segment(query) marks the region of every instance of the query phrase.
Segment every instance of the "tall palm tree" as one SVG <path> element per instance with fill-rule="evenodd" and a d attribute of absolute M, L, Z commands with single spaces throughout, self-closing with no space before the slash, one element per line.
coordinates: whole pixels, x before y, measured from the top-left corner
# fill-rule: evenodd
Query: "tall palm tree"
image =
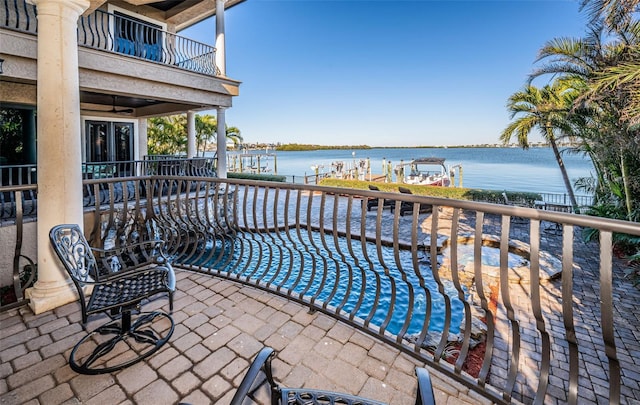
<path fill-rule="evenodd" d="M 207 143 L 211 142 L 216 143 L 217 123 L 217 117 L 206 114 L 204 115 L 196 115 L 196 127 L 197 149 L 203 151 L 203 155 L 207 148 Z M 240 130 L 236 127 L 227 127 L 225 128 L 226 138 L 232 141 L 236 145 L 243 142 Z"/>
<path fill-rule="evenodd" d="M 208 114 L 202 115 L 196 114 L 195 119 L 195 128 L 197 145 L 196 149 L 199 151 L 202 150 L 203 157 L 207 147 L 207 142 L 214 138 L 217 130 L 217 121 L 216 117 Z"/>
<path fill-rule="evenodd" d="M 536 127 L 542 136 L 550 145 L 561 172 L 564 183 L 572 205 L 576 210 L 577 202 L 562 157 L 557 144 L 558 139 L 571 134 L 570 124 L 568 116 L 575 94 L 573 90 L 561 81 L 557 81 L 550 85 L 545 86 L 541 89 L 531 85 L 526 86 L 523 90 L 515 93 L 509 98 L 507 107 L 510 112 L 510 118 L 514 119 L 502 133 L 500 138 L 503 144 L 508 144 L 514 138 L 523 149 L 527 149 L 529 145 L 529 136 Z"/>
<path fill-rule="evenodd" d="M 243 138 L 239 129 L 239 128 L 238 128 L 234 126 L 230 127 L 226 127 L 226 138 L 231 139 L 234 144 L 236 147 L 243 142 Z"/>
<path fill-rule="evenodd" d="M 149 119 L 148 134 L 148 146 L 150 154 L 171 154 L 186 153 L 187 143 L 187 122 L 185 114 L 176 115 L 153 118 Z M 217 121 L 216 117 L 207 114 L 203 115 L 196 114 L 195 118 L 197 149 L 204 152 L 206 149 L 207 142 L 215 141 L 215 135 L 217 131 Z M 226 127 L 226 137 L 231 140 L 236 144 L 243 141 L 240 131 L 237 127 Z"/>
<path fill-rule="evenodd" d="M 629 23 L 633 19 L 633 14 L 640 11 L 640 0 L 582 0 L 581 5 L 581 9 L 587 10 L 592 22 L 601 19 L 610 27 L 615 30 L 624 25 Z"/>
<path fill-rule="evenodd" d="M 186 115 L 172 115 L 174 116 L 155 117 L 149 119 L 147 136 L 148 150 L 149 154 L 161 155 L 162 154 L 172 155 L 182 153 L 186 153 L 187 140 L 186 125 Z"/>
<path fill-rule="evenodd" d="M 625 208 L 628 217 L 632 216 L 634 202 L 640 198 L 640 182 L 635 180 L 640 174 L 640 167 L 637 163 L 637 156 L 640 149 L 638 142 L 638 128 L 634 128 L 632 117 L 639 101 L 631 96 L 637 93 L 639 84 L 635 80 L 635 68 L 638 64 L 638 47 L 640 43 L 640 24 L 627 17 L 624 23 L 613 26 L 600 19 L 595 19 L 589 24 L 587 36 L 578 39 L 564 38 L 554 39 L 546 43 L 539 53 L 538 62 L 545 62 L 531 74 L 529 81 L 548 73 L 554 77 L 573 78 L 575 83 L 580 81 L 586 85 L 581 91 L 581 96 L 575 99 L 574 109 L 586 104 L 590 107 L 585 110 L 594 114 L 591 123 L 597 125 L 599 130 L 591 139 L 582 139 L 583 142 L 591 142 L 589 149 L 599 154 L 599 159 L 594 161 L 594 165 L 600 164 L 599 171 L 608 176 L 612 194 L 618 197 Z M 625 77 L 622 73 L 628 73 Z"/>
<path fill-rule="evenodd" d="M 624 89 L 628 99 L 628 105 L 622 110 L 622 118 L 634 125 L 640 124 L 640 24 L 633 16 L 640 13 L 640 0 L 582 0 L 581 8 L 587 10 L 593 23 L 601 19 L 610 32 L 620 34 L 624 43 L 628 48 L 628 57 L 618 65 L 607 67 L 601 72 L 597 73 L 592 90 L 595 94 L 610 90 L 616 92 Z"/>

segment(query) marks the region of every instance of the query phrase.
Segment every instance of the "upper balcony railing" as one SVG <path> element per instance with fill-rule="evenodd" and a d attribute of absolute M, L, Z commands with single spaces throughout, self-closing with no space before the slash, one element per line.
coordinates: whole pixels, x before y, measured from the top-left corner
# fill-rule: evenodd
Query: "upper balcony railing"
<path fill-rule="evenodd" d="M 79 17 L 78 26 L 78 45 L 112 52 L 162 64 L 169 65 L 195 72 L 213 76 L 219 75 L 220 71 L 215 64 L 215 47 L 180 36 L 163 30 L 158 26 L 118 13 L 108 13 L 102 10 L 95 10 L 92 14 Z M 35 6 L 28 4 L 23 0 L 0 0 L 0 28 L 5 28 L 35 34 L 37 33 L 37 10 Z"/>

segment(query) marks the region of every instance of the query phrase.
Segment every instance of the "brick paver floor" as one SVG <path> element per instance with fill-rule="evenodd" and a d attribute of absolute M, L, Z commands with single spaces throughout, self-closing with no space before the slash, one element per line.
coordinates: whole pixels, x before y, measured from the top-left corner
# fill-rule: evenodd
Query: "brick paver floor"
<path fill-rule="evenodd" d="M 68 359 L 71 348 L 83 335 L 79 303 L 72 303 L 35 316 L 29 308 L 14 309 L 0 314 L 0 404 L 151 404 L 158 405 L 182 402 L 194 404 L 228 404 L 251 361 L 262 347 L 271 346 L 278 352 L 274 365 L 275 377 L 285 385 L 313 387 L 352 393 L 396 404 L 414 404 L 416 391 L 415 366 L 423 366 L 412 358 L 318 312 L 311 314 L 299 304 L 247 286 L 209 276 L 177 270 L 178 279 L 173 316 L 176 326 L 169 343 L 151 357 L 129 368 L 109 374 L 90 376 L 77 374 L 69 368 Z M 488 402 L 463 386 L 431 371 L 438 403 L 475 404 Z M 161 298 L 147 304 L 145 310 L 162 308 L 168 310 L 167 299 Z M 101 321 L 91 321 L 89 328 L 97 326 Z"/>

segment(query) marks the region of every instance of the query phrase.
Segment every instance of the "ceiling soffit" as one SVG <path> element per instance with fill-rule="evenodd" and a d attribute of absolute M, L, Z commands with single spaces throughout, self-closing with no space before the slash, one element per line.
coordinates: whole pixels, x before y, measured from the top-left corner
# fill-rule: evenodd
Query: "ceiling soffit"
<path fill-rule="evenodd" d="M 216 0 L 167 0 L 163 1 L 151 0 L 124 0 L 125 2 L 135 6 L 145 6 L 153 8 L 164 13 L 165 21 L 170 24 L 176 27 L 176 31 L 178 32 L 216 14 Z M 246 0 L 225 0 L 225 9 L 229 8 Z"/>

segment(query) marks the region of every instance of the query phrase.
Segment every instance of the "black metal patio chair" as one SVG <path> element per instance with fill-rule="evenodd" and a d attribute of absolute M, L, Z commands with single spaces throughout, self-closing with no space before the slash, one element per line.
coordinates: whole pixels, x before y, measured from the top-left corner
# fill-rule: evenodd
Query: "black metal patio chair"
<path fill-rule="evenodd" d="M 264 347 L 255 358 L 231 401 L 231 405 L 238 405 L 264 403 L 264 398 L 270 399 L 272 405 L 290 405 L 297 404 L 301 405 L 330 404 L 357 405 L 385 405 L 381 402 L 348 394 L 305 388 L 288 388 L 282 387 L 276 383 L 273 377 L 271 363 L 272 359 L 275 355 L 275 351 L 269 347 Z M 418 380 L 418 386 L 415 405 L 435 405 L 435 399 L 429 374 L 426 369 L 417 367 L 416 372 Z"/>
<path fill-rule="evenodd" d="M 105 312 L 111 319 L 106 323 L 89 333 L 76 344 L 70 354 L 69 362 L 72 369 L 80 374 L 98 374 L 112 372 L 129 366 L 138 362 L 154 353 L 169 340 L 174 328 L 174 322 L 170 315 L 161 311 L 140 313 L 141 301 L 161 293 L 167 293 L 171 312 L 173 308 L 173 293 L 175 289 L 175 277 L 173 269 L 161 252 L 162 241 L 152 241 L 130 244 L 124 247 L 108 250 L 91 248 L 78 224 L 63 224 L 52 228 L 49 235 L 54 250 L 69 274 L 78 291 L 82 314 L 82 324 L 85 329 L 89 316 Z M 131 312 L 135 312 L 139 315 L 133 321 Z M 116 347 L 120 348 L 111 353 Z"/>
<path fill-rule="evenodd" d="M 374 208 L 378 207 L 379 203 L 379 198 L 371 198 L 371 197 L 367 199 L 367 211 L 369 211 L 373 208 Z M 391 199 L 383 199 L 383 209 L 388 207 L 392 210 L 393 210 L 393 206 L 395 203 L 395 201 Z M 372 191 L 381 191 L 378 186 L 373 185 L 369 185 L 368 188 Z"/>
<path fill-rule="evenodd" d="M 412 202 L 402 201 L 400 208 L 400 216 L 404 216 L 406 212 L 407 213 L 412 213 L 413 211 L 414 203 Z M 421 204 L 419 210 L 419 214 L 426 213 L 431 213 L 433 209 L 432 205 L 425 204 Z M 410 189 L 401 186 L 398 189 L 400 193 L 405 194 L 414 195 Z M 392 206 L 392 213 L 394 210 L 396 206 Z"/>

